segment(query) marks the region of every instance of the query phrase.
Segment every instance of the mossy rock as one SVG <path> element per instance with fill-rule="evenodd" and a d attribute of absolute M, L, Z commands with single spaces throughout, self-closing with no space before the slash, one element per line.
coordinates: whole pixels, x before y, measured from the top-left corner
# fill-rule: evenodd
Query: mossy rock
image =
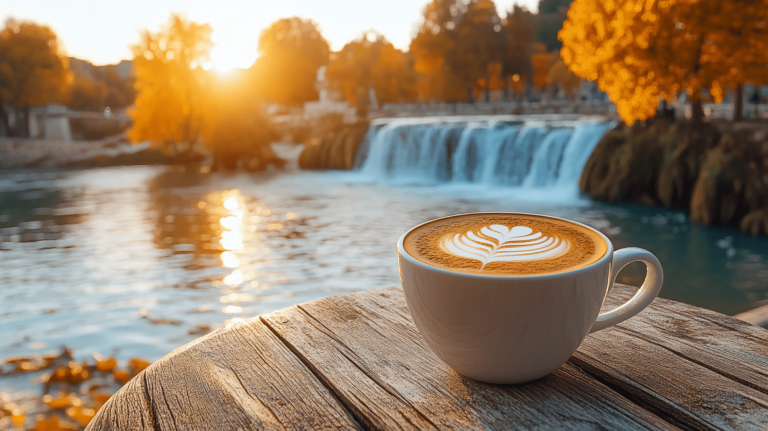
<path fill-rule="evenodd" d="M 724 136 L 718 146 L 708 153 L 707 157 L 701 168 L 691 200 L 691 219 L 706 225 L 721 224 L 737 226 L 747 232 L 758 234 L 767 232 L 760 226 L 768 204 L 768 148 L 765 144 L 753 141 L 747 136 L 729 134 Z"/>
<path fill-rule="evenodd" d="M 662 156 L 659 147 L 653 138 L 653 134 L 639 133 L 620 125 L 603 137 L 596 147 L 586 164 L 580 180 L 581 189 L 596 199 L 612 202 L 631 201 L 645 203 L 655 203 L 657 199 L 655 189 L 659 161 Z"/>
<path fill-rule="evenodd" d="M 647 126 L 641 125 L 630 127 L 620 125 L 601 139 L 586 164 L 580 182 L 581 189 L 596 199 L 614 202 L 636 202 L 646 204 L 659 204 L 672 207 L 687 208 L 702 164 L 708 151 L 717 145 L 720 134 L 715 126 L 708 124 L 694 124 L 686 122 L 670 125 L 663 121 L 656 121 Z"/>
<path fill-rule="evenodd" d="M 353 168 L 358 149 L 363 140 L 368 129 L 368 122 L 360 122 L 352 125 L 341 125 L 324 137 L 312 141 L 306 144 L 299 158 L 299 166 L 303 169 L 328 169 L 349 170 Z"/>

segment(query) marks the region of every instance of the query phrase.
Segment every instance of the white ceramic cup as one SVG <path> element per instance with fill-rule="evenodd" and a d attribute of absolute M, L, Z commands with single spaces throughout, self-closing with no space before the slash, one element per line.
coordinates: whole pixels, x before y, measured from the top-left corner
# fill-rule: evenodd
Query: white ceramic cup
<path fill-rule="evenodd" d="M 589 226 L 566 220 L 596 233 L 607 243 L 606 254 L 597 261 L 579 269 L 556 274 L 519 276 L 489 276 L 455 272 L 428 265 L 409 255 L 404 248 L 404 239 L 415 227 L 404 234 L 398 242 L 398 257 L 401 280 L 407 303 L 416 326 L 431 349 L 438 357 L 461 375 L 487 383 L 508 384 L 528 382 L 548 375 L 567 361 L 577 349 L 588 333 L 601 330 L 630 318 L 646 308 L 657 296 L 662 286 L 663 276 L 662 266 L 656 257 L 648 251 L 637 248 L 625 248 L 614 252 L 613 245 L 607 237 Z M 638 292 L 625 304 L 609 312 L 598 314 L 621 268 L 636 260 L 647 265 L 646 279 Z M 486 215 L 528 215 L 505 213 L 478 213 Z"/>

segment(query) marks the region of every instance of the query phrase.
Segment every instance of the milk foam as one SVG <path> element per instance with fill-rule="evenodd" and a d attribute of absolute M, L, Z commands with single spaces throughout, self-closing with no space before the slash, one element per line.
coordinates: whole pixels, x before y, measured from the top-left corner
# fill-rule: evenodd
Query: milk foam
<path fill-rule="evenodd" d="M 571 246 L 569 241 L 553 236 L 546 236 L 540 232 L 534 233 L 531 228 L 523 226 L 517 226 L 510 228 L 503 225 L 496 224 L 484 227 L 477 233 L 469 231 L 465 234 L 449 234 L 441 239 L 440 244 L 441 250 L 456 256 L 476 260 L 482 263 L 481 271 L 487 264 L 494 262 L 515 262 L 536 261 L 555 258 L 563 255 L 569 251 Z"/>

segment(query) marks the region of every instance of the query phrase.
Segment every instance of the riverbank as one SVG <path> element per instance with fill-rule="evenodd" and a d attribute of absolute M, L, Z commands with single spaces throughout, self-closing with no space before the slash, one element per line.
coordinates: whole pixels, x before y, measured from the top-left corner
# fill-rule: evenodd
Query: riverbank
<path fill-rule="evenodd" d="M 67 141 L 54 139 L 46 139 L 0 138 L 0 169 L 44 168 L 87 167 L 129 165 L 148 165 L 167 164 L 171 163 L 172 159 L 160 151 L 150 148 L 149 141 L 133 145 L 126 140 L 124 134 L 121 134 L 98 140 Z"/>
<path fill-rule="evenodd" d="M 657 121 L 631 127 L 620 124 L 601 139 L 587 161 L 579 183 L 581 190 L 594 199 L 616 203 L 629 202 L 655 206 L 662 206 L 690 211 L 691 220 L 706 225 L 720 225 L 734 227 L 754 235 L 768 235 L 768 146 L 765 141 L 768 130 L 765 124 L 719 122 L 696 124 L 684 121 L 670 124 L 664 121 Z"/>

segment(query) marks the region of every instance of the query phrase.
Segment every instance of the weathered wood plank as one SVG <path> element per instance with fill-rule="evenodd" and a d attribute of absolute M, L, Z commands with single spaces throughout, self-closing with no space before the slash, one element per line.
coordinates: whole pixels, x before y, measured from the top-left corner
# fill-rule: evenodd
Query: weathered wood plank
<path fill-rule="evenodd" d="M 389 288 L 317 300 L 262 316 L 262 320 L 285 342 L 340 399 L 366 427 L 373 429 L 550 429 L 554 428 L 671 429 L 669 424 L 627 400 L 572 365 L 567 364 L 552 375 L 533 383 L 514 386 L 488 385 L 461 377 L 438 359 L 426 346 L 412 322 L 400 288 Z"/>
<path fill-rule="evenodd" d="M 359 428 L 350 414 L 285 345 L 256 318 L 235 325 L 228 329 L 218 331 L 176 350 L 152 365 L 116 395 L 93 420 L 90 429 L 155 429 L 164 430 L 193 429 L 266 429 L 284 430 L 355 429 Z M 137 411 L 142 402 L 150 410 L 143 413 L 150 420 L 128 422 L 122 415 Z"/>
<path fill-rule="evenodd" d="M 657 298 L 648 310 L 621 324 L 616 328 L 627 334 L 633 335 L 663 346 L 675 354 L 697 363 L 717 373 L 764 393 L 768 394 L 768 330 L 738 320 L 716 312 L 669 300 Z M 606 301 L 606 308 L 611 308 L 626 301 L 635 293 L 636 289 L 628 286 L 618 286 Z"/>
<path fill-rule="evenodd" d="M 676 424 L 697 429 L 717 428 L 722 429 L 765 429 L 768 425 L 768 396 L 765 392 L 766 373 L 759 368 L 768 359 L 768 350 L 753 329 L 763 330 L 728 317 L 669 300 L 657 299 L 649 309 L 622 324 L 588 336 L 571 361 L 632 400 Z M 625 301 L 633 294 L 635 289 L 625 286 L 617 286 L 605 303 L 608 308 Z"/>
<path fill-rule="evenodd" d="M 131 380 L 104 404 L 90 424 L 88 430 L 98 431 L 107 430 L 155 430 L 155 423 L 152 417 L 149 402 L 145 395 L 146 391 L 144 376 L 143 372 Z"/>

